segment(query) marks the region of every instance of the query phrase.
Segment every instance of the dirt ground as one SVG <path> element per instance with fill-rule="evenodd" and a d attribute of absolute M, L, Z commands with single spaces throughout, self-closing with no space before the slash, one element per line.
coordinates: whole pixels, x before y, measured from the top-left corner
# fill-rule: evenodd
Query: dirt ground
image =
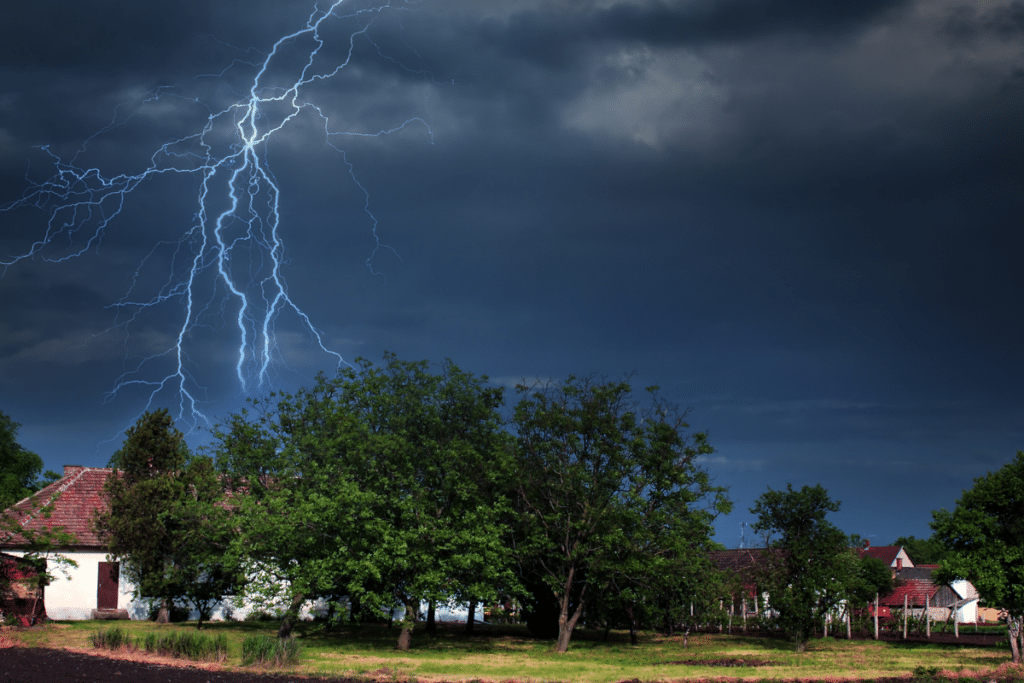
<path fill-rule="evenodd" d="M 131 659 L 116 659 L 73 651 L 39 648 L 6 647 L 0 650 L 0 683 L 62 683 L 66 682 L 113 683 L 286 683 L 293 681 L 311 682 L 310 678 L 284 675 L 270 675 L 252 672 L 222 671 L 191 666 L 169 665 Z M 330 683 L 356 683 L 357 679 L 332 678 Z M 358 679 L 359 683 L 365 683 L 366 679 Z"/>

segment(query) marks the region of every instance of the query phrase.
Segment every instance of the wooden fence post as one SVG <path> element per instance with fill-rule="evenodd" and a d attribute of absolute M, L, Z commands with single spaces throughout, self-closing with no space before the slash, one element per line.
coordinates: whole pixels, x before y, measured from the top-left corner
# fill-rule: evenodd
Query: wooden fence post
<path fill-rule="evenodd" d="M 903 621 L 903 633 L 902 637 L 905 641 L 907 639 L 908 629 L 908 594 L 904 594 Z"/>
<path fill-rule="evenodd" d="M 926 607 L 925 611 L 926 633 L 926 638 L 930 639 L 930 595 L 926 595 Z"/>
<path fill-rule="evenodd" d="M 879 596 L 876 592 L 876 596 L 874 604 L 874 638 L 876 641 L 879 640 Z"/>

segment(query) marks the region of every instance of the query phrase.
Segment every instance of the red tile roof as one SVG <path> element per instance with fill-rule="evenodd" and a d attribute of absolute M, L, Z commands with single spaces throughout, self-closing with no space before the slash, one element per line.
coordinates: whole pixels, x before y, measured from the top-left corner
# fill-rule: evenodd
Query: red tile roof
<path fill-rule="evenodd" d="M 63 477 L 5 511 L 4 516 L 15 516 L 23 527 L 36 530 L 47 528 L 61 527 L 76 537 L 75 548 L 105 548 L 92 526 L 94 511 L 107 508 L 101 496 L 101 490 L 112 470 L 108 468 L 89 468 L 78 466 L 65 466 Z M 0 547 L 15 548 L 19 547 L 19 537 L 11 539 L 0 539 Z M 44 513 L 45 509 L 51 511 L 48 519 Z"/>
<path fill-rule="evenodd" d="M 932 606 L 935 606 L 934 596 L 939 587 L 933 584 L 930 579 L 904 579 L 901 585 L 895 587 L 892 593 L 879 599 L 879 605 L 902 608 L 904 603 L 904 596 L 907 596 L 908 606 L 917 607 L 924 607 L 926 603 L 926 597 L 932 598 L 930 602 Z"/>
<path fill-rule="evenodd" d="M 764 563 L 765 554 L 770 551 L 763 549 L 732 549 L 728 550 L 712 551 L 709 554 L 713 562 L 719 570 L 728 570 L 732 572 L 745 575 Z"/>
<path fill-rule="evenodd" d="M 878 546 L 858 549 L 858 553 L 861 558 L 867 556 L 874 557 L 882 561 L 888 566 L 893 566 L 896 559 L 902 549 L 902 546 Z"/>

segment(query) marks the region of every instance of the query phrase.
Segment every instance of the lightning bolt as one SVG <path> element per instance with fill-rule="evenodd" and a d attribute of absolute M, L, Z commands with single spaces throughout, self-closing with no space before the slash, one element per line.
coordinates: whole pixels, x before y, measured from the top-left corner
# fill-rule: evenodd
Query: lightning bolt
<path fill-rule="evenodd" d="M 243 394 L 264 392 L 285 360 L 278 346 L 276 326 L 282 313 L 293 312 L 314 343 L 339 367 L 347 361 L 327 344 L 324 334 L 290 295 L 282 268 L 287 264 L 281 221 L 281 187 L 268 162 L 268 143 L 296 125 L 300 115 L 312 118 L 363 198 L 362 207 L 372 227 L 373 247 L 365 262 L 374 274 L 373 259 L 382 247 L 368 193 L 339 142 L 345 137 L 382 137 L 408 127 L 421 126 L 433 143 L 433 132 L 421 116 L 375 132 L 336 129 L 326 106 L 316 104 L 312 85 L 332 79 L 351 67 L 358 43 L 369 44 L 379 57 L 414 74 L 430 75 L 404 65 L 376 43 L 369 31 L 382 16 L 408 10 L 407 3 L 380 2 L 348 11 L 351 1 L 337 0 L 322 9 L 317 4 L 302 27 L 278 39 L 269 52 L 235 60 L 220 73 L 200 76 L 197 81 L 219 83 L 218 96 L 189 96 L 165 85 L 149 92 L 139 107 L 126 117 L 119 106 L 109 124 L 89 138 L 67 161 L 46 146 L 41 147 L 54 171 L 44 182 L 33 182 L 26 173 L 27 188 L 20 199 L 0 207 L 2 211 L 33 207 L 49 214 L 44 234 L 21 253 L 1 259 L 2 273 L 17 262 L 33 259 L 58 264 L 99 250 L 106 234 L 139 187 L 160 177 L 187 176 L 197 180 L 194 218 L 178 238 L 158 241 L 132 274 L 126 294 L 110 307 L 115 311 L 115 327 L 128 328 L 151 311 L 177 306 L 181 313 L 171 343 L 157 352 L 134 358 L 126 351 L 123 368 L 106 397 L 110 401 L 127 387 L 142 388 L 147 410 L 168 387 L 178 398 L 179 417 L 192 426 L 210 420 L 203 411 L 204 384 L 194 379 L 201 351 L 194 338 L 215 333 L 217 320 L 228 323 L 239 339 L 233 368 Z M 112 174 L 78 161 L 90 145 L 137 120 L 140 112 L 159 103 L 199 109 L 196 126 L 189 134 L 160 143 L 141 172 Z M 157 262 L 170 262 L 170 273 L 153 294 L 144 292 Z M 332 58 L 324 48 L 328 41 L 341 44 Z M 224 89 L 234 94 L 224 100 Z"/>

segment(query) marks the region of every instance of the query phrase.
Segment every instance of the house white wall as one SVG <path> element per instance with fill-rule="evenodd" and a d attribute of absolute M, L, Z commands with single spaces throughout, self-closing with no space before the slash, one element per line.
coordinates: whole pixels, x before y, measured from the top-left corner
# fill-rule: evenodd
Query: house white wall
<path fill-rule="evenodd" d="M 53 578 L 44 591 L 44 601 L 48 618 L 56 620 L 87 620 L 92 618 L 93 610 L 97 609 L 98 566 L 100 562 L 106 562 L 106 554 L 102 552 L 67 551 L 59 553 L 61 556 L 74 561 L 78 566 L 57 565 L 53 560 L 48 561 L 48 568 Z M 139 613 L 143 608 L 132 600 L 133 586 L 122 577 L 119 582 L 117 609 L 126 610 L 132 618 L 138 618 L 133 613 Z M 12 555 L 23 556 L 25 552 L 13 549 L 4 551 Z"/>
<path fill-rule="evenodd" d="M 54 620 L 91 620 L 97 607 L 99 568 L 99 563 L 108 561 L 105 552 L 66 551 L 59 554 L 75 562 L 78 566 L 59 565 L 51 560 L 47 565 L 54 578 L 45 589 L 44 600 L 47 616 Z M 134 585 L 121 574 L 119 578 L 117 610 L 125 610 L 131 620 L 148 620 L 151 609 L 149 599 L 133 599 Z M 249 601 L 238 602 L 230 596 L 214 607 L 210 620 L 219 621 L 228 619 L 243 620 L 253 611 L 260 611 Z M 468 613 L 467 605 L 453 602 L 448 604 L 436 606 L 436 618 L 438 622 L 464 622 Z M 322 600 L 305 602 L 300 612 L 301 620 L 327 613 L 327 606 Z M 483 621 L 483 605 L 479 605 L 475 616 L 478 623 Z M 404 607 L 397 607 L 394 614 L 396 619 L 401 619 L 404 614 Z M 3 551 L 11 555 L 24 556 L 25 552 L 11 549 Z M 268 606 L 273 610 L 284 610 L 284 602 Z M 198 620 L 198 611 L 192 609 L 189 620 Z M 422 603 L 421 614 L 426 615 L 427 603 Z"/>
<path fill-rule="evenodd" d="M 957 610 L 957 620 L 962 623 L 976 623 L 978 619 L 978 600 L 979 594 L 973 585 L 966 580 L 957 580 L 950 584 L 951 588 L 963 599 L 974 598 L 974 600 L 961 607 Z"/>

